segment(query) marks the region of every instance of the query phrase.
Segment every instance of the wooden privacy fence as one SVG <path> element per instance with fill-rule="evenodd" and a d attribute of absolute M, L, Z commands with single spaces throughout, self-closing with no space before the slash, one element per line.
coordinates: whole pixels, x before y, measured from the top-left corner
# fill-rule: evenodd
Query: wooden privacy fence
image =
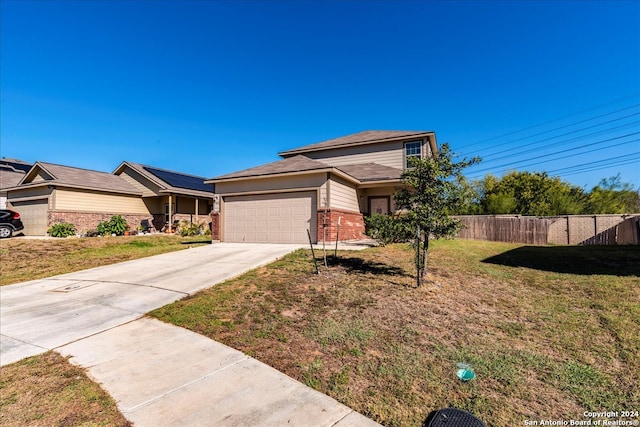
<path fill-rule="evenodd" d="M 457 237 L 465 239 L 494 241 L 540 245 L 551 244 L 590 245 L 607 245 L 640 244 L 640 213 L 630 215 L 571 215 L 551 217 L 537 217 L 510 215 L 457 216 L 463 223 L 463 229 L 458 233 Z"/>

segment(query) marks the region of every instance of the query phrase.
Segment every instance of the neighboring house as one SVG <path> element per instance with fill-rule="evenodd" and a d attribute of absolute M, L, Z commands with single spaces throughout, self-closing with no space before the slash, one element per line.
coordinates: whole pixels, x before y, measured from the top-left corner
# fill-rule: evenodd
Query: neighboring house
<path fill-rule="evenodd" d="M 158 231 L 166 225 L 171 225 L 177 221 L 186 220 L 196 223 L 209 223 L 211 219 L 210 214 L 214 197 L 212 185 L 204 183 L 205 178 L 125 161 L 119 165 L 113 173 L 121 177 L 141 191 L 143 199 L 149 211 L 153 216 L 153 224 Z"/>
<path fill-rule="evenodd" d="M 6 189 L 14 186 L 18 184 L 32 165 L 17 159 L 2 158 L 0 161 L 0 209 L 7 209 L 7 194 Z"/>
<path fill-rule="evenodd" d="M 36 162 L 16 186 L 7 189 L 8 204 L 21 214 L 21 218 L 25 226 L 24 235 L 45 235 L 49 227 L 54 223 L 67 222 L 74 224 L 79 234 L 95 228 L 99 222 L 105 221 L 114 215 L 122 215 L 133 229 L 144 223 L 154 225 L 156 229 L 161 230 L 167 222 L 178 219 L 209 220 L 208 216 L 195 216 L 196 208 L 195 203 L 184 203 L 182 208 L 179 201 L 187 199 L 196 200 L 208 198 L 208 202 L 197 204 L 206 211 L 211 203 L 213 195 L 212 187 L 208 186 L 209 191 L 204 191 L 204 185 L 200 179 L 203 189 L 194 190 L 191 181 L 196 177 L 125 162 L 120 165 L 114 174 L 42 162 Z M 177 206 L 173 205 L 165 218 L 164 200 L 178 200 Z M 142 168 L 143 172 L 137 173 L 136 168 Z M 148 173 L 147 168 L 154 171 Z M 146 172 L 152 176 L 147 178 Z"/>
<path fill-rule="evenodd" d="M 220 197 L 220 204 L 212 215 L 212 239 L 221 241 L 238 242 L 308 243 L 308 229 L 312 242 L 360 239 L 364 237 L 364 216 L 373 213 L 388 213 L 394 210 L 392 195 L 401 183 L 400 177 L 411 157 L 423 158 L 437 151 L 435 133 L 418 131 L 366 131 L 351 135 L 281 152 L 283 160 L 209 179 L 206 183 L 215 184 L 216 195 Z"/>

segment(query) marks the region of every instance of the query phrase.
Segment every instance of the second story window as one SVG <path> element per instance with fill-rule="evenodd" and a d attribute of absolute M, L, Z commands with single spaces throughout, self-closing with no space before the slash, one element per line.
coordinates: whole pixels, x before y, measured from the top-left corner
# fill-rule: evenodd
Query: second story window
<path fill-rule="evenodd" d="M 416 158 L 420 159 L 422 156 L 421 150 L 422 146 L 422 142 L 420 140 L 415 142 L 408 142 L 404 144 L 405 150 L 405 168 L 410 168 L 410 158 Z"/>

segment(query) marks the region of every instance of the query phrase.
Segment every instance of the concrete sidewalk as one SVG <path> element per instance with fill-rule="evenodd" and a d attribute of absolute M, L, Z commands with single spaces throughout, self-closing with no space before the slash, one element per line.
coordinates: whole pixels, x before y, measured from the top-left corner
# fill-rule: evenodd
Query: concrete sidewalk
<path fill-rule="evenodd" d="M 233 349 L 187 330 L 143 317 L 145 313 L 283 256 L 300 246 L 293 245 L 229 244 L 224 243 L 191 249 L 0 288 L 0 363 L 4 365 L 52 349 L 70 357 L 70 361 L 81 366 L 113 396 L 124 415 L 138 426 L 281 426 L 373 426 L 377 424 L 336 401 Z"/>
<path fill-rule="evenodd" d="M 144 318 L 68 345 L 57 350 L 62 354 L 71 357 L 71 362 L 88 368 L 91 376 L 100 383 L 114 398 L 125 417 L 139 426 L 372 426 L 379 425 L 331 398 L 296 381 L 276 370 L 238 351 L 190 331 L 152 319 Z"/>

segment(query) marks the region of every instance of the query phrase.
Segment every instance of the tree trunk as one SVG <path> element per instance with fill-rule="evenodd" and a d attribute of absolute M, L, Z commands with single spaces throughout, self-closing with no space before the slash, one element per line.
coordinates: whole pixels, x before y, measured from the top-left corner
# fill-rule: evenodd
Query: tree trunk
<path fill-rule="evenodd" d="M 417 226 L 416 241 L 416 252 L 415 256 L 416 272 L 416 282 L 418 289 L 421 285 L 421 277 L 422 279 L 421 270 L 421 252 L 420 248 L 421 238 L 421 231 L 419 223 Z"/>
<path fill-rule="evenodd" d="M 429 242 L 429 233 L 427 232 L 425 233 L 424 233 L 423 254 L 422 258 L 423 262 L 421 274 L 422 275 L 421 282 L 424 282 L 424 279 L 426 275 L 427 267 L 427 258 Z"/>

